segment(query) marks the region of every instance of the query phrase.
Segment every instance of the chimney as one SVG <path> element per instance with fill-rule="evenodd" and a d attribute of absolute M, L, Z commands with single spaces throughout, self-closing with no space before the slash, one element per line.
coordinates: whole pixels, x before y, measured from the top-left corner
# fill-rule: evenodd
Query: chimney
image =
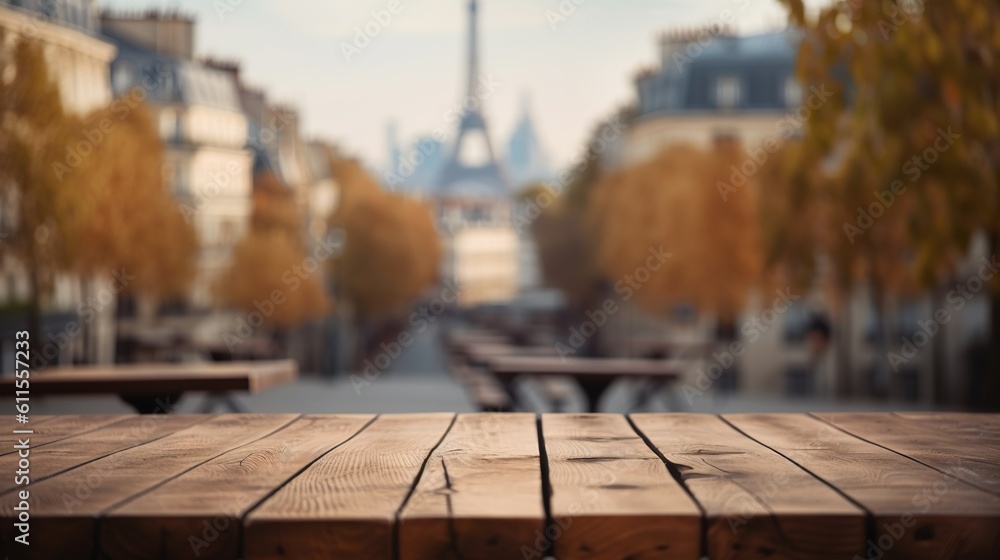
<path fill-rule="evenodd" d="M 661 57 L 661 65 L 664 69 L 678 66 L 675 58 L 679 57 L 682 61 L 695 58 L 701 53 L 702 49 L 717 38 L 733 39 L 735 35 L 732 28 L 728 25 L 714 23 L 701 27 L 677 29 L 662 33 L 659 38 Z"/>
<path fill-rule="evenodd" d="M 103 11 L 101 15 L 101 27 L 103 32 L 119 37 L 138 46 L 153 50 L 158 53 L 188 60 L 194 60 L 194 42 L 195 22 L 194 18 L 176 11 L 163 12 L 156 10 L 149 11 L 132 13 Z"/>

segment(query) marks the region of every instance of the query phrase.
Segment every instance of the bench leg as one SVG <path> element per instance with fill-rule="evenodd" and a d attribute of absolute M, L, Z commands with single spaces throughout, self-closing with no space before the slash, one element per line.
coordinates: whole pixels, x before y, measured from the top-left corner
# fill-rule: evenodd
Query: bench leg
<path fill-rule="evenodd" d="M 670 383 L 664 392 L 665 398 L 670 412 L 688 412 L 688 406 L 684 404 L 677 388 L 677 383 Z"/>
<path fill-rule="evenodd" d="M 634 394 L 632 406 L 628 412 L 640 411 L 645 410 L 654 397 L 663 388 L 663 383 L 659 381 L 642 381 Z"/>
<path fill-rule="evenodd" d="M 120 395 L 121 400 L 128 404 L 140 414 L 167 414 L 171 413 L 181 398 L 182 393 L 176 393 L 174 394 L 150 396 L 146 395 Z"/>
<path fill-rule="evenodd" d="M 249 411 L 234 397 L 229 393 L 209 393 L 206 397 L 199 412 L 204 414 L 213 412 L 218 405 L 222 405 L 222 407 L 230 412 L 237 413 L 245 413 Z"/>
<path fill-rule="evenodd" d="M 611 384 L 611 380 L 583 380 L 578 378 L 577 381 L 585 396 L 588 412 L 595 413 L 599 412 L 599 405 L 602 397 Z"/>

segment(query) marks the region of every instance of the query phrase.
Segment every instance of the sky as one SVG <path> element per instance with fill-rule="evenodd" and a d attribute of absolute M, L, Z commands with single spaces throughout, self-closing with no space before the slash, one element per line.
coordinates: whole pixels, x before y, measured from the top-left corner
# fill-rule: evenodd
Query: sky
<path fill-rule="evenodd" d="M 372 166 L 382 166 L 387 158 L 386 125 L 395 121 L 403 145 L 439 129 L 452 136 L 444 114 L 460 102 L 464 93 L 468 0 L 101 0 L 101 7 L 122 10 L 155 8 L 178 9 L 197 18 L 196 54 L 240 61 L 245 82 L 266 89 L 270 100 L 298 107 L 307 136 L 331 140 Z M 484 106 L 494 144 L 501 152 L 526 103 L 547 154 L 556 166 L 566 165 L 579 150 L 594 125 L 634 98 L 632 79 L 637 70 L 658 64 L 656 36 L 663 31 L 700 26 L 720 21 L 730 11 L 729 23 L 741 35 L 784 28 L 787 20 L 785 9 L 775 0 L 480 0 L 480 72 L 497 85 Z"/>

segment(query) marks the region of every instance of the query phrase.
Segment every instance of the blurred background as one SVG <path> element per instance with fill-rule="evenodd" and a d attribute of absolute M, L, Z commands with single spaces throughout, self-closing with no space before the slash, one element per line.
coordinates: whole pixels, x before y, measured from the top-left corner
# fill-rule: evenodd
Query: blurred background
<path fill-rule="evenodd" d="M 198 363 L 293 358 L 302 372 L 297 383 L 245 398 L 251 411 L 384 412 L 447 410 L 579 410 L 587 405 L 571 376 L 495 380 L 467 344 L 484 342 L 498 355 L 547 357 L 564 364 L 613 358 L 670 362 L 680 377 L 668 386 L 621 378 L 602 397 L 604 410 L 1000 409 L 1000 200 L 1000 5 L 983 1 L 855 0 L 569 1 L 416 0 L 254 3 L 233 0 L 1 0 L 0 5 L 0 370 L 15 371 L 15 332 L 32 332 L 32 373 L 68 366 L 157 362 Z M 62 396 L 35 401 L 35 412 L 121 412 L 126 406 L 112 397 Z M 197 396 L 179 405 L 194 411 Z"/>

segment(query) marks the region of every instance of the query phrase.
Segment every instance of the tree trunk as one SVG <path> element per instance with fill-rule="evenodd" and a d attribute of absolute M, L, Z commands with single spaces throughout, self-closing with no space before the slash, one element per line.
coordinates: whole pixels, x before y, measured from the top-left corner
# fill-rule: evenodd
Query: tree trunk
<path fill-rule="evenodd" d="M 876 374 L 876 380 L 880 379 L 879 374 L 884 375 L 881 379 L 885 384 L 884 388 L 887 399 L 892 400 L 899 394 L 895 389 L 895 376 L 889 360 L 889 351 L 891 347 L 891 331 L 888 321 L 886 298 L 884 293 L 878 285 L 873 283 L 873 291 L 872 300 L 877 319 L 878 334 L 877 339 L 878 352 L 875 360 Z"/>
<path fill-rule="evenodd" d="M 43 341 L 41 337 L 41 324 L 42 320 L 41 303 L 41 291 L 39 274 L 35 263 L 29 263 L 29 279 L 31 291 L 27 311 L 27 329 L 31 343 L 30 347 L 33 353 L 45 359 L 41 353 L 44 347 Z M 32 361 L 32 365 L 35 363 L 45 363 Z M 46 364 L 43 368 L 51 365 L 53 364 Z"/>
<path fill-rule="evenodd" d="M 946 380 L 947 376 L 947 337 L 946 333 L 947 325 L 940 325 L 937 335 L 933 337 L 932 346 L 932 380 L 933 400 L 934 404 L 945 404 L 951 401 Z M 932 313 L 945 307 L 945 292 L 947 284 L 936 284 L 931 293 Z"/>
<path fill-rule="evenodd" d="M 836 335 L 837 347 L 836 367 L 837 371 L 837 379 L 836 396 L 843 398 L 850 398 L 853 393 L 853 365 L 851 361 L 851 304 L 849 296 L 845 296 L 842 306 L 840 321 L 841 325 L 839 331 Z"/>
<path fill-rule="evenodd" d="M 990 329 L 988 349 L 989 354 L 988 361 L 989 367 L 988 371 L 979 373 L 982 377 L 982 391 L 979 398 L 983 407 L 989 410 L 1000 410 L 1000 295 L 994 290 L 989 292 L 990 304 Z M 991 232 L 989 240 L 989 246 L 988 259 L 996 254 L 1000 245 L 1000 232 Z M 994 287 L 998 280 L 994 279 Z M 977 372 L 971 372 L 974 377 Z"/>
<path fill-rule="evenodd" d="M 93 331 L 95 321 L 79 321 L 79 315 L 78 320 L 81 324 L 82 350 L 79 361 L 83 363 L 96 363 L 96 354 L 94 340 L 95 337 Z M 81 299 L 86 302 L 91 294 L 92 286 L 91 278 L 87 275 L 81 273 L 80 278 L 80 285 Z"/>

